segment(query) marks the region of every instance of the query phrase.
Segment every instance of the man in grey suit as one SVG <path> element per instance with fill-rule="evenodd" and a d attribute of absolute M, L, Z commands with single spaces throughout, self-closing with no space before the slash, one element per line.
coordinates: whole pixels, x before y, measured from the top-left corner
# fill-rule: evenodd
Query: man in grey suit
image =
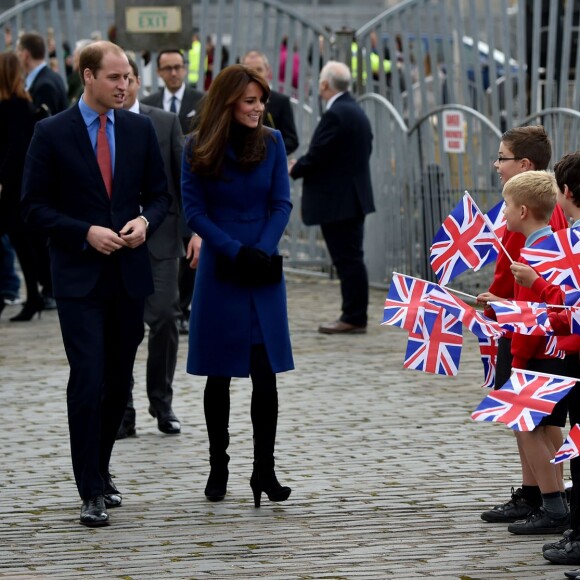
<path fill-rule="evenodd" d="M 178 114 L 184 136 L 191 132 L 194 118 L 204 94 L 188 86 L 186 82 L 187 70 L 183 54 L 179 49 L 169 48 L 159 51 L 157 58 L 157 73 L 163 81 L 165 86 L 158 91 L 142 99 L 141 103 Z M 183 258 L 180 262 L 179 275 L 179 285 L 181 313 L 179 323 L 180 334 L 188 335 L 189 309 L 192 297 L 195 278 L 195 271 L 190 266 L 189 260 L 193 258 L 193 244 L 192 232 L 182 220 L 182 242 L 187 251 L 187 258 Z"/>
<path fill-rule="evenodd" d="M 172 200 L 167 216 L 147 243 L 153 271 L 155 291 L 145 301 L 145 321 L 149 327 L 147 368 L 146 379 L 150 414 L 157 419 L 159 430 L 167 434 L 180 434 L 181 426 L 172 409 L 173 390 L 172 385 L 176 364 L 179 338 L 177 320 L 179 313 L 178 270 L 179 260 L 184 254 L 181 236 L 181 213 L 180 182 L 183 135 L 176 115 L 138 102 L 137 97 L 140 86 L 140 80 L 135 60 L 128 58 L 132 71 L 129 77 L 129 84 L 124 109 L 150 117 L 156 132 L 168 181 L 168 187 Z M 131 395 L 117 439 L 135 435 L 135 411 Z"/>

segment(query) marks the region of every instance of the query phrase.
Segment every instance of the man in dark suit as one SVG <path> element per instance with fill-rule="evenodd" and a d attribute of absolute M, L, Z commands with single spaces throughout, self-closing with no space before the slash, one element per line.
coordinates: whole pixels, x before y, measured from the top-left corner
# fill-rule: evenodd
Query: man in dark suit
<path fill-rule="evenodd" d="M 178 114 L 184 136 L 189 134 L 192 129 L 192 121 L 199 107 L 203 93 L 186 85 L 187 69 L 182 52 L 177 49 L 164 49 L 159 52 L 157 58 L 157 73 L 166 85 L 158 91 L 142 99 L 142 103 Z"/>
<path fill-rule="evenodd" d="M 120 506 L 121 497 L 112 480 L 109 465 L 116 434 L 121 422 L 129 394 L 135 355 L 144 334 L 143 314 L 145 297 L 153 292 L 153 279 L 145 239 L 162 223 L 171 201 L 155 131 L 148 118 L 121 110 L 126 94 L 131 69 L 123 49 L 109 42 L 101 41 L 87 46 L 80 54 L 80 68 L 85 90 L 78 104 L 59 114 L 37 123 L 25 163 L 22 196 L 23 213 L 29 225 L 46 233 L 49 239 L 54 288 L 63 340 L 70 368 L 67 390 L 67 402 L 73 472 L 82 503 L 80 523 L 89 526 L 108 525 L 109 517 L 106 508 Z"/>
<path fill-rule="evenodd" d="M 138 102 L 137 98 L 141 83 L 136 62 L 129 57 L 131 71 L 124 109 L 149 117 L 154 127 L 159 143 L 172 201 L 167 215 L 158 229 L 147 242 L 153 273 L 155 292 L 145 300 L 145 321 L 149 327 L 147 369 L 146 380 L 150 414 L 157 418 L 159 430 L 167 434 L 179 434 L 182 426 L 172 410 L 173 390 L 172 385 L 176 366 L 179 338 L 177 318 L 180 314 L 178 283 L 179 258 L 185 256 L 181 232 L 181 198 L 180 189 L 183 136 L 177 115 Z M 117 437 L 118 439 L 136 435 L 135 423 L 136 415 L 131 395 Z"/>
<path fill-rule="evenodd" d="M 45 63 L 46 47 L 43 37 L 39 33 L 31 32 L 22 34 L 19 39 L 16 51 L 26 74 L 25 86 L 31 96 L 36 107 L 46 106 L 50 114 L 54 115 L 68 108 L 67 92 L 62 78 Z"/>
<path fill-rule="evenodd" d="M 299 142 L 291 104 L 289 97 L 273 90 L 272 90 L 265 109 L 263 120 L 264 125 L 277 129 L 282 133 L 287 155 L 292 153 L 299 147 Z M 255 70 L 267 79 L 271 81 L 271 69 L 267 58 L 265 54 L 256 50 L 252 50 L 243 56 L 241 63 Z"/>
<path fill-rule="evenodd" d="M 348 67 L 342 63 L 330 61 L 321 70 L 319 82 L 319 95 L 328 104 L 313 135 L 307 154 L 289 163 L 289 173 L 292 178 L 303 178 L 302 217 L 306 226 L 319 224 L 341 284 L 342 302 L 342 314 L 337 321 L 319 327 L 319 332 L 327 334 L 366 332 L 368 299 L 368 277 L 363 254 L 364 221 L 367 214 L 375 210 L 371 183 L 369 162 L 372 148 L 372 134 L 369 120 L 349 92 L 351 77 Z"/>
<path fill-rule="evenodd" d="M 157 72 L 159 76 L 164 81 L 165 87 L 141 100 L 141 103 L 178 114 L 184 136 L 191 132 L 193 120 L 200 105 L 203 93 L 186 85 L 187 70 L 182 52 L 177 49 L 170 48 L 159 51 L 157 58 Z M 188 331 L 189 314 L 195 278 L 195 271 L 190 266 L 190 260 L 193 256 L 193 245 L 195 241 L 191 231 L 182 220 L 182 237 L 187 257 L 180 260 L 179 275 L 180 305 L 181 313 L 179 321 L 180 333 L 187 335 Z"/>
<path fill-rule="evenodd" d="M 25 82 L 25 87 L 31 95 L 33 102 L 37 109 L 45 108 L 46 114 L 53 115 L 65 110 L 68 106 L 67 92 L 62 78 L 45 63 L 46 45 L 43 37 L 35 32 L 21 34 L 17 44 L 16 52 L 26 75 Z M 53 297 L 52 283 L 46 238 L 36 232 L 30 232 L 30 238 L 38 269 L 37 276 L 42 289 L 43 309 L 54 309 L 55 305 Z"/>

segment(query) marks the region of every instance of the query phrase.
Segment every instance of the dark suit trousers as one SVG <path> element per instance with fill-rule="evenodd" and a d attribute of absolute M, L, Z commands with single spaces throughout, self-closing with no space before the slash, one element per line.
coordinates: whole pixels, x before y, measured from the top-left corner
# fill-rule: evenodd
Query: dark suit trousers
<path fill-rule="evenodd" d="M 367 322 L 367 313 L 369 294 L 369 286 L 367 272 L 363 257 L 364 216 L 361 217 L 337 222 L 321 224 L 321 229 L 334 266 L 340 279 L 342 298 L 342 314 L 339 320 L 351 324 L 365 326 Z"/>
<path fill-rule="evenodd" d="M 110 295 L 80 298 L 56 298 L 63 340 L 70 367 L 70 373 L 67 391 L 68 414 L 72 460 L 75 479 L 81 498 L 86 499 L 103 494 L 104 487 L 103 480 L 109 473 L 109 463 L 117 431 L 120 425 L 128 398 L 135 356 L 144 334 L 143 315 L 144 299 L 132 299 L 121 293 Z"/>
<path fill-rule="evenodd" d="M 153 294 L 146 298 L 144 319 L 149 327 L 147 369 L 147 392 L 150 404 L 160 418 L 169 417 L 172 411 L 172 403 L 173 391 L 172 386 L 177 360 L 179 338 L 177 318 L 180 314 L 178 284 L 178 278 L 179 258 L 174 258 L 159 260 L 150 255 L 155 289 Z M 125 422 L 135 423 L 135 413 L 131 393 L 125 416 Z"/>

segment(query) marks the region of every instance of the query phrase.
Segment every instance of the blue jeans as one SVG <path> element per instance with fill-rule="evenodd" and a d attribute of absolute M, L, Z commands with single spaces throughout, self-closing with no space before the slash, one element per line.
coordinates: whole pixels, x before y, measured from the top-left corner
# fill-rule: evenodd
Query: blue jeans
<path fill-rule="evenodd" d="M 15 253 L 10 243 L 7 234 L 0 236 L 0 297 L 8 299 L 14 299 L 18 297 L 20 288 L 20 280 L 15 270 Z"/>

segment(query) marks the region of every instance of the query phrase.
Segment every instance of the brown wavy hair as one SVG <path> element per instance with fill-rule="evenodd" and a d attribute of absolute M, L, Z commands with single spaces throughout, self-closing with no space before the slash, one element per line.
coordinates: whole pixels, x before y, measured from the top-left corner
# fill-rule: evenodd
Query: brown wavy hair
<path fill-rule="evenodd" d="M 221 177 L 227 143 L 229 138 L 231 125 L 233 121 L 235 104 L 243 95 L 248 85 L 253 82 L 259 85 L 262 90 L 261 102 L 266 103 L 270 95 L 270 90 L 267 80 L 253 69 L 240 64 L 234 64 L 225 68 L 216 76 L 203 100 L 197 121 L 197 127 L 193 133 L 193 138 L 190 142 L 188 158 L 192 171 L 201 175 L 217 178 Z M 262 125 L 262 115 L 256 129 L 249 132 L 238 161 L 242 168 L 250 168 L 256 165 L 266 157 L 266 138 L 272 133 Z"/>
<path fill-rule="evenodd" d="M 23 98 L 31 102 L 31 97 L 25 89 L 23 71 L 21 65 L 15 52 L 11 51 L 0 53 L 0 100 L 8 100 L 13 97 Z"/>

